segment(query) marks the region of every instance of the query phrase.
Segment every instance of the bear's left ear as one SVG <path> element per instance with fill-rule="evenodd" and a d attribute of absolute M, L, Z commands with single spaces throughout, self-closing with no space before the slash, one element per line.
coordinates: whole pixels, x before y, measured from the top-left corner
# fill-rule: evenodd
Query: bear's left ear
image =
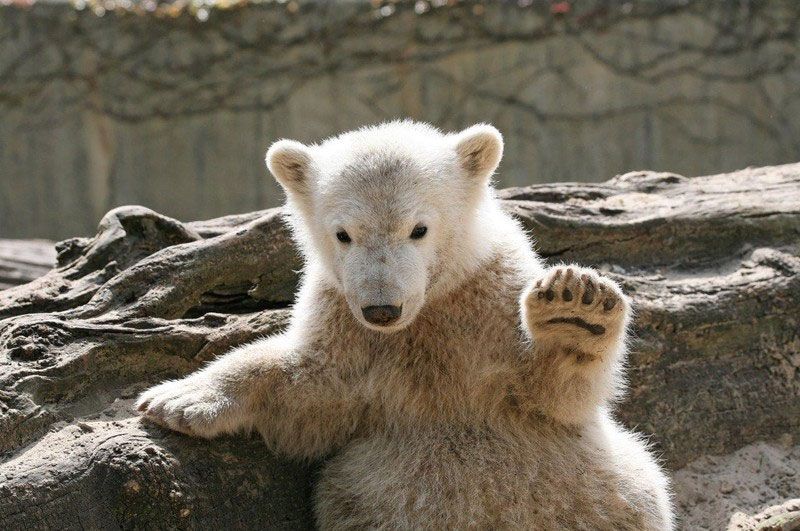
<path fill-rule="evenodd" d="M 462 131 L 455 136 L 456 150 L 460 164 L 470 178 L 487 181 L 498 165 L 502 157 L 503 151 L 503 139 L 501 133 L 493 126 L 486 124 L 477 124 Z"/>
<path fill-rule="evenodd" d="M 289 193 L 306 194 L 309 189 L 309 172 L 312 162 L 311 153 L 305 145 L 296 141 L 283 139 L 272 144 L 266 154 L 266 163 L 269 170 L 281 186 Z"/>

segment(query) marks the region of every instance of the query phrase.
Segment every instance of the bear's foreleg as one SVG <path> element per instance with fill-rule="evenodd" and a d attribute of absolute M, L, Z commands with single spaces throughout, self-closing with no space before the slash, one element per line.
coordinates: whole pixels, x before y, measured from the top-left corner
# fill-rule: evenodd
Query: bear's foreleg
<path fill-rule="evenodd" d="M 137 409 L 147 419 L 174 430 L 198 437 L 211 438 L 221 434 L 257 429 L 272 449 L 293 457 L 314 458 L 323 455 L 345 440 L 354 430 L 363 409 L 353 387 L 342 380 L 335 368 L 325 363 L 324 355 L 302 355 L 284 337 L 276 336 L 235 349 L 201 370 L 180 380 L 167 381 L 144 392 L 137 401 Z"/>
<path fill-rule="evenodd" d="M 568 424 L 581 423 L 591 416 L 593 412 L 613 398 L 622 385 L 620 370 L 625 350 L 626 329 L 630 313 L 630 306 L 627 298 L 613 281 L 599 275 L 593 270 L 573 265 L 550 267 L 526 289 L 521 299 L 522 317 L 533 342 L 533 355 L 529 372 L 535 391 L 536 405 L 544 413 Z"/>

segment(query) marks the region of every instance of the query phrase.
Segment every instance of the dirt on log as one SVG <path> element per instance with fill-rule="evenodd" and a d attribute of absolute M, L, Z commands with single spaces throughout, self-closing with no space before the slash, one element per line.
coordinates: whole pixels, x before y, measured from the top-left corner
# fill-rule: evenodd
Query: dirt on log
<path fill-rule="evenodd" d="M 310 502 L 315 465 L 288 462 L 272 455 L 253 437 L 231 437 L 207 443 L 141 424 L 129 406 L 137 393 L 155 382 L 188 373 L 232 347 L 275 332 L 285 326 L 301 263 L 290 241 L 281 208 L 185 224 L 140 206 L 113 209 L 102 219 L 95 237 L 71 239 L 57 244 L 57 266 L 32 282 L 0 291 L 0 529 L 91 528 L 304 528 L 312 525 Z M 619 281 L 636 302 L 635 339 L 629 362 L 630 391 L 617 410 L 622 422 L 650 435 L 669 467 L 675 469 L 707 454 L 729 454 L 753 442 L 800 436 L 800 163 L 689 179 L 669 173 L 634 172 L 597 184 L 547 184 L 498 192 L 506 207 L 532 232 L 538 251 L 552 263 L 573 261 L 596 267 Z"/>

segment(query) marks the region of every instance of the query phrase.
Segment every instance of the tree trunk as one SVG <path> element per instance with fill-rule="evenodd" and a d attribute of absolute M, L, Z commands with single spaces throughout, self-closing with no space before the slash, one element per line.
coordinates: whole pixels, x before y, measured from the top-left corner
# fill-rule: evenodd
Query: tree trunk
<path fill-rule="evenodd" d="M 315 467 L 273 458 L 255 438 L 229 438 L 210 442 L 195 440 L 140 423 L 130 408 L 136 393 L 163 379 L 187 374 L 232 347 L 280 330 L 286 323 L 301 264 L 278 209 L 185 224 L 139 206 L 114 209 L 104 217 L 94 238 L 77 238 L 57 244 L 57 267 L 27 284 L 0 292 L 0 529 L 165 527 L 302 528 L 311 524 L 310 491 Z M 531 231 L 540 253 L 551 261 L 575 261 L 597 267 L 620 282 L 636 302 L 635 343 L 630 356 L 630 393 L 617 410 L 624 423 L 651 435 L 669 467 L 678 468 L 703 455 L 730 453 L 754 441 L 800 434 L 800 164 L 689 179 L 666 173 L 636 172 L 599 184 L 550 184 L 500 191 L 504 204 Z"/>

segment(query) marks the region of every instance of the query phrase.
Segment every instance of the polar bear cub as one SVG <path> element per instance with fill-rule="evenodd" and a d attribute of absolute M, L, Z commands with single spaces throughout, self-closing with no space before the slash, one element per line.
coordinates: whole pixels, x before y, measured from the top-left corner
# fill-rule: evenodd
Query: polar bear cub
<path fill-rule="evenodd" d="M 501 209 L 489 181 L 504 151 L 501 134 L 488 124 L 447 135 L 426 124 L 405 121 L 364 128 L 310 146 L 286 139 L 274 143 L 267 153 L 267 167 L 285 190 L 293 234 L 305 258 L 304 276 L 287 332 L 236 349 L 192 375 L 154 387 L 141 395 L 137 406 L 145 418 L 186 434 L 207 438 L 243 430 L 258 430 L 272 450 L 298 459 L 328 457 L 315 493 L 316 520 L 322 529 L 672 529 L 673 520 L 667 479 L 641 440 L 611 420 L 608 407 L 620 389 L 630 302 L 614 282 L 578 265 L 543 266 L 520 226 Z"/>

